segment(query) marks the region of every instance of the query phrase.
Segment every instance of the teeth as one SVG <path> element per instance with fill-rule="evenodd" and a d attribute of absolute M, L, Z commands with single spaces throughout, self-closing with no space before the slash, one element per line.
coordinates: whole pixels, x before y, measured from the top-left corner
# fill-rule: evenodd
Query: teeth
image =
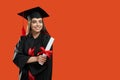
<path fill-rule="evenodd" d="M 40 29 L 40 27 L 35 27 L 35 29 Z"/>

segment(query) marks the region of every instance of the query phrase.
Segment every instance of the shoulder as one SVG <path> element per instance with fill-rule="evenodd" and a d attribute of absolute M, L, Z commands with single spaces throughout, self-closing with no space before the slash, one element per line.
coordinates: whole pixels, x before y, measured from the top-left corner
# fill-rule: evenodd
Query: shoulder
<path fill-rule="evenodd" d="M 23 44 L 26 40 L 26 36 L 20 36 L 17 44 Z"/>
<path fill-rule="evenodd" d="M 43 34 L 43 42 L 44 46 L 46 46 L 51 36 L 48 34 Z"/>
<path fill-rule="evenodd" d="M 16 45 L 17 48 L 22 47 L 22 46 L 24 43 L 26 39 L 26 36 L 20 36 L 18 41 Z"/>
<path fill-rule="evenodd" d="M 20 41 L 25 41 L 27 37 L 25 36 L 20 36 L 19 42 Z"/>
<path fill-rule="evenodd" d="M 43 38 L 46 39 L 50 39 L 51 36 L 48 34 L 42 34 L 44 35 Z"/>

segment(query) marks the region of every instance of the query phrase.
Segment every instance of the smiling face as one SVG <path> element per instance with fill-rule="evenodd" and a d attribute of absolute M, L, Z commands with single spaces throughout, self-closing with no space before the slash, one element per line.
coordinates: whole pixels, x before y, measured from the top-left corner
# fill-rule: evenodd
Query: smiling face
<path fill-rule="evenodd" d="M 43 27 L 43 23 L 42 18 L 32 18 L 31 23 L 31 28 L 32 32 L 36 33 L 40 33 L 40 31 L 41 31 Z"/>

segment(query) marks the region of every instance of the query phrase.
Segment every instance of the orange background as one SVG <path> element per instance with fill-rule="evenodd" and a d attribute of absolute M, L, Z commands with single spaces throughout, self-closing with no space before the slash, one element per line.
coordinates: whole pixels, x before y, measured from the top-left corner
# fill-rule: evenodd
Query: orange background
<path fill-rule="evenodd" d="M 18 17 L 17 13 L 22 11 L 36 6 L 40 6 L 41 7 L 49 13 L 50 17 L 45 19 L 44 18 L 45 24 L 50 34 L 55 38 L 54 46 L 54 50 L 53 57 L 54 55 L 53 64 L 53 80 L 120 80 L 120 27 L 120 4 L 119 0 L 2 0 L 0 3 L 0 76 L 1 80 L 18 80 L 18 68 L 13 64 L 12 59 L 14 52 L 14 48 L 21 34 L 21 30 L 24 22 L 24 26 L 26 26 L 26 21 L 23 22 L 23 20 L 19 15 Z"/>

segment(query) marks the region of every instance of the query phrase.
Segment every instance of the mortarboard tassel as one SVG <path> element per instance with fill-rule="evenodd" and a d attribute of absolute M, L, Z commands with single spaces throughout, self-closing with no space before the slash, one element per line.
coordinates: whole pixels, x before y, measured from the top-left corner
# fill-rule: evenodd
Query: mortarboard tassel
<path fill-rule="evenodd" d="M 22 36 L 26 36 L 26 32 L 24 26 L 22 28 Z"/>

